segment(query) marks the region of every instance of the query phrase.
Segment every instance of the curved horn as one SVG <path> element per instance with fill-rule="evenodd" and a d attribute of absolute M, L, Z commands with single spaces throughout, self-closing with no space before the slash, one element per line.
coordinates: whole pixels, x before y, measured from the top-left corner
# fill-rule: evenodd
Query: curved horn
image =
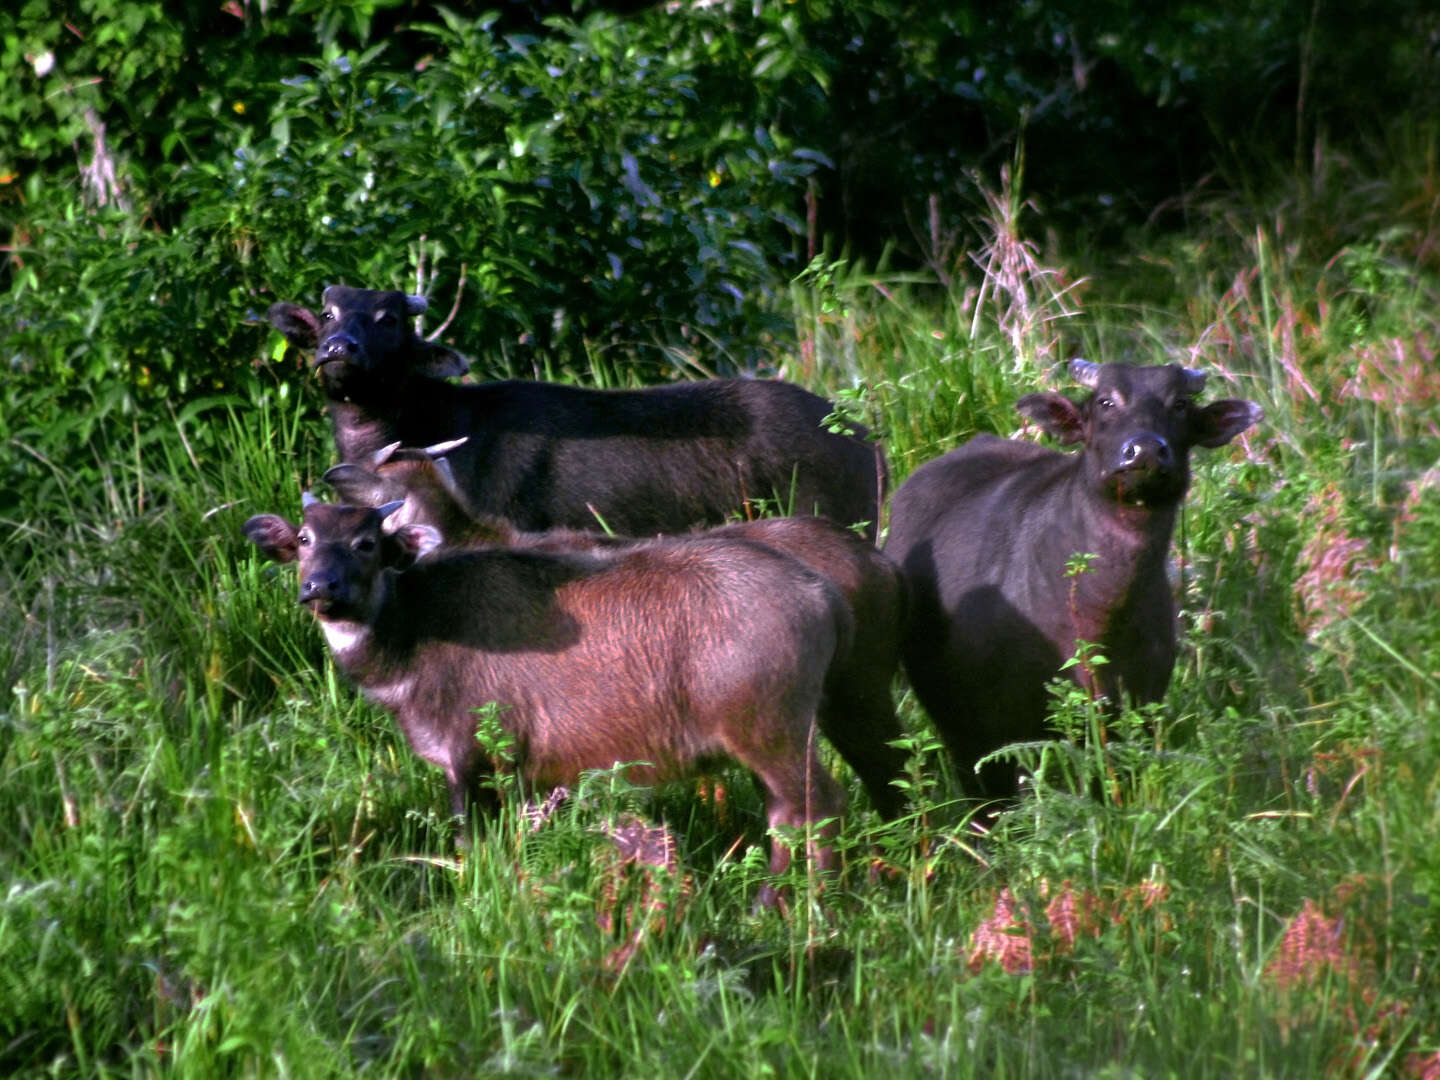
<path fill-rule="evenodd" d="M 401 445 L 401 441 L 396 441 L 384 446 L 372 454 L 372 463 L 377 467 L 386 463 Z"/>
<path fill-rule="evenodd" d="M 439 458 L 451 451 L 465 444 L 468 440 L 468 436 L 431 445 L 431 446 L 424 448 L 424 453 L 432 459 Z"/>
<path fill-rule="evenodd" d="M 330 467 L 321 477 L 323 482 L 333 487 L 339 482 L 343 483 L 349 480 L 361 479 L 371 482 L 379 482 L 381 477 L 362 466 L 343 462 Z"/>
<path fill-rule="evenodd" d="M 1196 369 L 1181 367 L 1184 380 L 1181 391 L 1188 396 L 1197 396 L 1204 388 L 1206 377 L 1206 372 Z"/>
<path fill-rule="evenodd" d="M 444 456 L 432 459 L 441 480 L 442 484 L 454 500 L 461 505 L 467 505 L 465 497 L 459 491 L 450 462 Z"/>
<path fill-rule="evenodd" d="M 1068 370 L 1075 382 L 1082 386 L 1092 390 L 1097 386 L 1100 365 L 1076 356 L 1068 362 Z"/>
<path fill-rule="evenodd" d="M 376 508 L 375 512 L 379 515 L 382 521 L 401 508 L 404 504 L 404 500 L 395 500 L 384 504 Z"/>
<path fill-rule="evenodd" d="M 413 294 L 406 294 L 404 300 L 406 307 L 407 314 L 412 315 L 418 315 L 424 313 L 428 307 L 428 302 L 425 297 Z"/>
<path fill-rule="evenodd" d="M 308 491 L 302 491 L 301 499 L 302 501 L 302 509 L 308 509 L 310 506 L 319 504 L 321 501 Z"/>

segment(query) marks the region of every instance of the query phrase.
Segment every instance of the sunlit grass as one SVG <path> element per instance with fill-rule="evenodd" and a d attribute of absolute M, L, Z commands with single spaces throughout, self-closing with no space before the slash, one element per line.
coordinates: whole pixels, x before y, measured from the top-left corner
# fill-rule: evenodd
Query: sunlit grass
<path fill-rule="evenodd" d="M 1059 739 L 1015 751 L 1035 772 L 1026 796 L 991 820 L 954 801 L 957 785 L 920 712 L 896 686 L 915 749 L 910 817 L 884 827 L 837 760 L 854 808 L 841 833 L 847 868 L 819 892 L 797 871 L 788 917 L 751 909 L 765 872 L 759 796 L 743 773 L 646 795 L 604 776 L 533 828 L 514 798 L 466 851 L 454 846 L 439 776 L 415 760 L 389 720 L 338 680 L 286 570 L 260 564 L 237 531 L 248 514 L 287 509 L 330 462 L 312 387 L 270 382 L 196 412 L 110 430 L 85 477 L 49 472 L 9 522 L 0 662 L 12 684 L 0 737 L 0 1067 L 33 1074 L 517 1074 L 712 1076 L 1418 1076 L 1440 1048 L 1436 1010 L 1440 724 L 1440 444 L 1432 385 L 1439 288 L 1425 237 L 1355 239 L 1319 256 L 1285 246 L 1294 229 L 1274 215 L 1218 214 L 1183 259 L 1157 245 L 1171 279 L 1168 306 L 1134 307 L 1095 270 L 1082 275 L 1026 242 L 1022 203 L 1003 187 L 991 198 L 987 247 L 951 263 L 949 286 L 824 261 L 793 286 L 800 348 L 776 359 L 785 374 L 833 396 L 883 436 L 895 480 L 978 431 L 1015 432 L 1014 402 L 1072 354 L 1207 367 L 1210 390 L 1260 400 L 1268 420 L 1235 446 L 1201 459 L 1176 546 L 1184 644 L 1170 696 L 1153 714 L 1107 718 L 1074 693 L 1057 696 Z M 617 864 L 606 830 L 635 813 L 666 824 L 678 855 L 672 868 Z M 623 379 L 594 356 L 575 365 L 598 382 Z"/>

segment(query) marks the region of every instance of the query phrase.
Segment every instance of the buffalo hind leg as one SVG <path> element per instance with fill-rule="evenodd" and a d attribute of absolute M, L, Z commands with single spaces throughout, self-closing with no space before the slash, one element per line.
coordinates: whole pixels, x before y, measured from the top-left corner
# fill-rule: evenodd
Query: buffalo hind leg
<path fill-rule="evenodd" d="M 816 752 L 813 726 L 803 754 L 786 754 L 780 763 L 744 762 L 758 777 L 765 791 L 767 820 L 770 828 L 783 827 L 807 830 L 807 858 L 818 873 L 830 873 L 836 868 L 836 858 L 832 843 L 845 802 L 843 790 L 824 768 Z M 786 843 L 773 840 L 769 872 L 774 876 L 782 875 L 791 863 L 791 851 Z M 757 907 L 774 907 L 781 904 L 781 892 L 768 882 L 757 895 Z M 817 830 L 808 828 L 820 822 L 827 822 Z"/>
<path fill-rule="evenodd" d="M 906 800 L 904 793 L 892 782 L 904 777 L 907 754 L 892 744 L 903 736 L 886 684 L 883 696 L 877 692 L 844 696 L 838 694 L 828 700 L 822 712 L 822 730 L 843 759 L 855 772 L 865 787 L 873 806 L 883 820 L 892 821 L 904 811 Z"/>

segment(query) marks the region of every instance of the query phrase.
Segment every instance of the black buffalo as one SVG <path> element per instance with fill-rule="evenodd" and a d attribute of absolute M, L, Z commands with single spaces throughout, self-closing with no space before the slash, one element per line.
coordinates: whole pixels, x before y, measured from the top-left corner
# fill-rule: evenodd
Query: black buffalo
<path fill-rule="evenodd" d="M 1144 367 L 1076 361 L 1069 370 L 1092 393 L 1079 403 L 1055 392 L 1023 396 L 1016 407 L 1063 444 L 1084 444 L 1077 455 L 986 435 L 918 469 L 895 493 L 886 551 L 900 564 L 910 586 L 911 616 L 903 647 L 904 663 L 918 697 L 935 722 L 974 794 L 1003 795 L 1014 791 L 1014 771 L 992 763 L 972 782 L 974 763 L 1003 744 L 1044 736 L 1048 683 L 1077 650 L 1077 640 L 1093 643 L 1109 664 L 1070 668 L 1082 685 L 1117 702 L 1122 691 L 1136 702 L 1158 701 L 1168 686 L 1176 653 L 1174 600 L 1165 569 L 1170 538 L 1190 477 L 1190 448 L 1222 446 L 1262 418 L 1261 408 L 1243 399 L 1196 404 L 1204 373 L 1176 366 Z M 1087 571 L 1067 576 L 1067 564 L 1080 555 L 1094 556 Z"/>
<path fill-rule="evenodd" d="M 824 425 L 832 404 L 798 386 L 778 380 L 722 379 L 629 390 L 601 390 L 515 379 L 461 386 L 443 380 L 467 371 L 465 358 L 416 334 L 407 320 L 425 307 L 423 299 L 396 293 L 333 286 L 325 290 L 319 313 L 286 302 L 271 305 L 268 318 L 294 345 L 315 352 L 341 461 L 363 463 L 388 443 L 424 446 L 464 436 L 468 441 L 449 456 L 457 481 L 477 511 L 504 517 L 526 530 L 605 526 L 632 535 L 676 532 L 747 516 L 760 499 L 797 514 L 821 514 L 847 526 L 862 522 L 873 539 L 887 478 L 883 457 L 863 434 L 834 434 Z"/>

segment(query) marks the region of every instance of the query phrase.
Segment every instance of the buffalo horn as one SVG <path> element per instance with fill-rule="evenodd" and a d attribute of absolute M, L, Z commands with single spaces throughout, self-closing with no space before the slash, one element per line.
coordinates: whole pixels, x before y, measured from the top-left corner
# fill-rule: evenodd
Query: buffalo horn
<path fill-rule="evenodd" d="M 424 448 L 424 454 L 433 459 L 439 458 L 451 451 L 460 447 L 468 441 L 468 437 L 460 437 L 460 438 L 439 443 Z"/>
<path fill-rule="evenodd" d="M 1089 389 L 1093 389 L 1097 386 L 1100 365 L 1077 357 L 1069 361 L 1069 370 L 1072 378 L 1080 385 Z"/>

